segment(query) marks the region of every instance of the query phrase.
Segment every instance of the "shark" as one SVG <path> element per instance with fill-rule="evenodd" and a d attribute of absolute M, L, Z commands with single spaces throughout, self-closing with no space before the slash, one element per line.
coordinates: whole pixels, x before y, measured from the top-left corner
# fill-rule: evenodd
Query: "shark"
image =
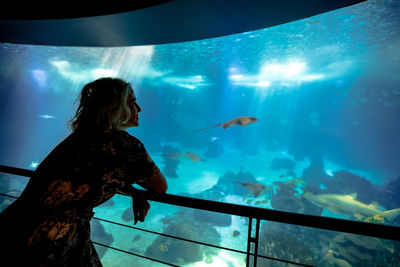
<path fill-rule="evenodd" d="M 378 209 L 378 205 L 376 203 L 370 204 L 366 204 L 357 200 L 356 199 L 356 194 L 314 194 L 310 192 L 305 192 L 302 196 L 312 203 L 318 206 L 338 214 L 355 216 L 358 220 L 371 221 L 371 218 L 376 218 L 377 216 L 382 218 L 389 223 L 394 221 L 400 214 L 400 208 L 389 210 L 385 210 L 385 211 Z"/>
<path fill-rule="evenodd" d="M 242 117 L 238 117 L 223 123 L 220 123 L 216 125 L 200 129 L 194 131 L 200 131 L 212 128 L 214 128 L 222 126 L 224 130 L 225 129 L 236 125 L 239 126 L 245 126 L 251 123 L 254 123 L 258 121 L 257 117 L 243 116 Z"/>

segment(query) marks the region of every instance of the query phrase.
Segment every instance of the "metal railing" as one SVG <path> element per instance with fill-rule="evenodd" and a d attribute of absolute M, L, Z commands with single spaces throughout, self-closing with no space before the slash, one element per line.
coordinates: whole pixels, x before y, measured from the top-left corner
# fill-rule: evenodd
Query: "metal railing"
<path fill-rule="evenodd" d="M 380 224 L 375 224 L 371 223 L 334 218 L 280 211 L 270 209 L 253 207 L 207 200 L 167 194 L 156 193 L 142 190 L 144 195 L 150 200 L 162 203 L 189 208 L 204 210 L 249 218 L 247 251 L 243 251 L 182 238 L 176 237 L 131 226 L 99 218 L 94 217 L 94 219 L 113 224 L 134 229 L 181 240 L 207 246 L 239 253 L 246 254 L 246 266 L 250 266 L 250 258 L 253 257 L 253 266 L 256 267 L 258 257 L 265 258 L 271 260 L 302 266 L 309 266 L 309 265 L 286 260 L 269 257 L 262 255 L 258 255 L 258 249 L 260 221 L 263 220 L 308 227 L 360 235 L 400 241 L 400 227 Z M 0 172 L 29 177 L 35 172 L 35 171 L 18 168 L 8 166 L 0 165 Z M 176 265 L 147 257 L 134 253 L 109 246 L 101 243 L 93 242 L 95 244 L 136 256 L 172 266 Z M 256 220 L 255 237 L 252 236 L 252 220 Z M 0 195 L 15 198 L 15 197 L 0 193 Z M 251 252 L 252 243 L 254 246 L 254 252 Z"/>

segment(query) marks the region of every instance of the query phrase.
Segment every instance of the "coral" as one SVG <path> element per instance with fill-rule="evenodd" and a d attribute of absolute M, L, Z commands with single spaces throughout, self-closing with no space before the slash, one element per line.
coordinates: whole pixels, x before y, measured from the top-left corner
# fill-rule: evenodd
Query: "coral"
<path fill-rule="evenodd" d="M 273 183 L 277 186 L 276 191 L 272 196 L 271 199 L 271 206 L 275 209 L 284 211 L 295 212 L 300 212 L 301 208 L 301 205 L 297 196 L 297 191 L 295 190 L 296 186 L 296 185 L 291 184 L 287 184 L 283 182 L 275 182 Z"/>
<path fill-rule="evenodd" d="M 170 178 L 178 178 L 177 170 L 179 162 L 178 160 L 170 158 L 165 158 L 164 160 L 164 164 L 165 164 L 163 168 L 162 169 L 163 174 Z"/>
<path fill-rule="evenodd" d="M 201 210 L 193 210 L 193 216 L 198 222 L 203 223 L 209 223 L 215 226 L 230 226 L 232 222 L 232 220 L 231 215 L 214 212 L 207 211 Z"/>
<path fill-rule="evenodd" d="M 352 265 L 347 261 L 341 258 L 337 258 L 337 253 L 336 253 L 331 250 L 329 250 L 329 251 L 324 257 L 320 259 L 318 263 L 319 263 L 318 266 L 335 267 L 352 267 Z"/>
<path fill-rule="evenodd" d="M 278 259 L 283 259 L 291 261 L 315 266 L 321 249 L 320 240 L 328 240 L 331 238 L 330 233 L 315 229 L 282 224 L 278 223 L 268 222 L 263 224 L 260 233 L 259 250 L 259 254 Z M 263 266 L 288 266 L 284 264 L 278 261 L 273 261 L 261 258 L 258 258 L 258 265 Z"/>
<path fill-rule="evenodd" d="M 307 185 L 320 187 L 321 184 L 325 184 L 326 179 L 327 180 L 331 178 L 324 172 L 324 171 L 322 163 L 311 163 L 309 167 L 304 170 L 302 176 L 303 180 L 307 183 Z"/>
<path fill-rule="evenodd" d="M 347 171 L 340 171 L 334 173 L 334 175 L 331 179 L 325 180 L 324 185 L 325 183 L 326 189 L 326 193 L 342 194 L 346 194 L 357 193 L 357 200 L 365 203 L 369 203 L 375 201 L 379 201 L 379 198 L 377 188 L 367 179 L 357 175 L 351 173 Z"/>
<path fill-rule="evenodd" d="M 323 262 L 327 263 L 331 262 L 333 263 L 337 261 L 343 260 L 354 266 L 398 266 L 400 262 L 399 243 L 393 241 L 363 236 L 354 235 L 342 233 L 336 236 L 332 241 L 329 250 L 330 253 L 324 257 Z M 332 264 L 326 264 L 326 266 L 336 266 Z"/>
<path fill-rule="evenodd" d="M 342 233 L 338 234 L 334 232 L 284 224 L 271 222 L 267 222 L 262 225 L 260 233 L 259 250 L 259 254 L 274 258 L 283 259 L 305 264 L 316 266 L 325 266 L 329 267 L 338 266 L 344 267 L 351 266 L 400 266 L 400 243 L 394 241 L 363 236 L 354 235 Z M 285 266 L 287 265 L 277 261 L 273 261 L 259 258 L 258 263 L 261 266 Z"/>
<path fill-rule="evenodd" d="M 232 172 L 231 171 L 227 171 L 222 177 L 220 177 L 217 183 L 214 187 L 213 189 L 216 190 L 221 190 L 222 192 L 231 193 L 239 195 L 244 195 L 249 193 L 248 189 L 238 184 L 233 182 L 235 181 L 248 183 L 252 183 L 257 182 L 257 181 L 252 173 L 248 172 L 245 171 L 241 169 L 236 175 Z"/>
<path fill-rule="evenodd" d="M 272 194 L 271 199 L 271 205 L 274 209 L 291 212 L 303 213 L 315 215 L 320 215 L 323 209 L 312 204 L 300 195 L 297 190 L 297 184 L 280 182 L 273 182 L 277 187 L 274 194 Z"/>
<path fill-rule="evenodd" d="M 206 254 L 209 254 L 209 251 L 205 252 L 202 246 L 196 244 L 163 236 L 159 236 L 145 251 L 145 256 L 165 261 L 170 263 L 179 265 L 201 261 Z M 188 222 L 173 222 L 164 230 L 164 234 L 180 237 L 192 240 L 199 240 L 202 234 L 198 227 Z"/>
<path fill-rule="evenodd" d="M 229 194 L 234 194 L 243 196 L 251 193 L 248 188 L 244 187 L 239 184 L 234 182 L 235 181 L 244 182 L 248 182 L 252 183 L 257 182 L 252 173 L 244 171 L 242 168 L 237 174 L 231 171 L 227 171 L 224 175 L 219 178 L 217 183 L 213 187 L 193 196 L 195 197 L 217 201 L 223 201 L 225 196 Z"/>
<path fill-rule="evenodd" d="M 113 236 L 105 231 L 105 229 L 101 223 L 97 220 L 93 219 L 95 220 L 91 220 L 91 238 L 92 240 L 106 245 L 111 245 L 114 240 Z M 99 257 L 101 259 L 108 249 L 108 248 L 102 246 L 97 246 L 96 250 Z"/>
<path fill-rule="evenodd" d="M 399 177 L 392 179 L 377 190 L 379 191 L 380 203 L 383 205 L 388 209 L 392 209 L 400 207 L 400 175 Z"/>
<path fill-rule="evenodd" d="M 131 222 L 135 219 L 134 218 L 133 211 L 131 207 L 130 207 L 126 209 L 123 213 L 121 217 L 124 221 Z"/>
<path fill-rule="evenodd" d="M 181 265 L 206 259 L 208 262 L 212 261 L 212 256 L 217 254 L 218 250 L 214 248 L 206 246 L 201 246 L 197 244 L 162 236 L 159 236 L 146 250 L 145 255 L 151 257 L 165 261 L 174 264 Z M 165 217 L 160 221 L 166 225 L 166 226 L 163 232 L 165 234 L 211 244 L 215 245 L 219 245 L 221 241 L 221 237 L 213 226 L 214 222 L 201 222 L 195 218 L 193 209 L 183 209 L 171 216 Z"/>

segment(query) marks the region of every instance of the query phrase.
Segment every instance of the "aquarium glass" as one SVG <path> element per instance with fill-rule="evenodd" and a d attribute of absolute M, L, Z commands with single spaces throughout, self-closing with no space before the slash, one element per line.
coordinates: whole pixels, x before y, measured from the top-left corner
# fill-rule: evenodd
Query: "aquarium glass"
<path fill-rule="evenodd" d="M 142 141 L 153 159 L 167 178 L 169 186 L 167 193 L 270 209 L 400 226 L 400 1 L 380 0 L 366 2 L 274 27 L 217 38 L 172 44 L 124 47 L 70 47 L 0 44 L 0 164 L 33 170 L 57 144 L 71 133 L 67 123 L 77 107 L 76 98 L 85 84 L 101 77 L 121 77 L 132 83 L 141 109 L 139 127 L 126 130 Z M 178 221 L 196 223 L 201 231 L 210 231 L 207 242 L 246 251 L 248 219 L 209 214 L 153 203 L 145 227 L 162 233 Z M 167 257 L 169 241 L 157 245 L 157 253 L 179 265 L 208 266 L 214 262 L 215 266 L 242 266 L 245 260 L 244 255 L 196 246 L 199 257 Z M 100 220 L 97 227 L 107 242 L 123 249 L 143 252 L 158 241 L 148 233 L 127 232 Z M 301 252 L 279 256 L 292 257 L 294 261 L 316 264 L 325 254 L 343 264 L 356 264 L 350 256 L 338 257 L 336 253 L 339 249 L 313 241 L 308 243 L 307 251 L 313 251 L 314 259 L 302 258 Z M 130 207 L 130 200 L 116 195 L 110 205 L 96 208 L 96 216 L 131 225 L 124 212 Z M 2 174 L 1 193 L 19 194 L 27 183 L 24 179 Z M 390 257 L 398 247 L 378 244 L 385 251 L 374 256 Z M 101 257 L 107 262 L 119 257 L 120 252 L 107 250 Z M 260 245 L 260 253 L 274 251 L 269 240 Z M 354 237 L 355 254 L 368 246 Z M 345 239 L 337 233 L 332 236 L 339 243 Z M 261 234 L 278 228 L 266 227 Z M 187 226 L 187 236 L 191 236 L 192 227 Z M 318 255 L 317 249 L 326 249 Z"/>

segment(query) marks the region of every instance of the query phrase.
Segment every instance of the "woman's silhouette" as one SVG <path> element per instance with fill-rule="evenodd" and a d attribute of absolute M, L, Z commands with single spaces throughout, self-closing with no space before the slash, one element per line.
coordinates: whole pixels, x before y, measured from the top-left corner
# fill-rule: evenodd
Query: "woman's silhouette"
<path fill-rule="evenodd" d="M 51 151 L 38 167 L 20 197 L 0 214 L 1 254 L 1 262 L 10 262 L 14 266 L 102 266 L 90 238 L 90 221 L 93 216 L 93 208 L 103 203 L 119 192 L 132 195 L 135 221 L 143 221 L 150 206 L 145 198 L 131 186 L 136 183 L 148 190 L 159 192 L 167 192 L 167 182 L 139 140 L 124 130 L 139 125 L 139 113 L 141 109 L 137 103 L 134 92 L 130 84 L 119 78 L 101 78 L 84 86 L 80 95 L 80 104 L 74 117 L 71 121 L 72 133 Z"/>

